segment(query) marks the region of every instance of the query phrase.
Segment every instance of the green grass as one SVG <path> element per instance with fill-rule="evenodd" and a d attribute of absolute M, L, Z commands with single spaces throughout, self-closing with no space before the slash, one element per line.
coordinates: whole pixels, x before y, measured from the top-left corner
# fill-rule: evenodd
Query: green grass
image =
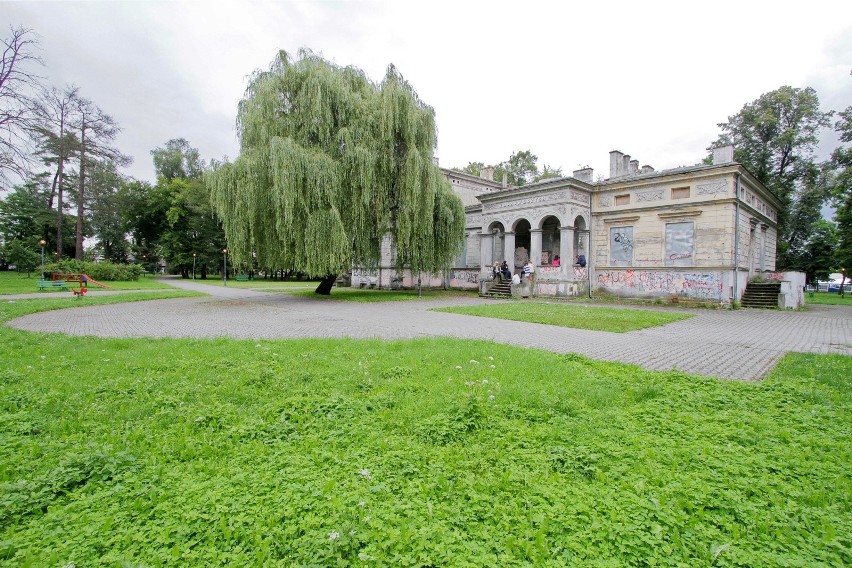
<path fill-rule="evenodd" d="M 33 273 L 28 279 L 27 275 L 11 271 L 0 271 L 0 295 L 35 293 L 39 292 L 37 284 L 41 273 Z M 173 289 L 169 285 L 150 277 L 143 277 L 136 281 L 114 281 L 102 282 L 114 290 L 140 290 Z M 54 290 L 40 292 L 46 296 L 54 294 L 70 294 L 66 291 Z M 89 290 L 94 291 L 101 290 L 98 286 L 91 284 Z M 77 287 L 78 283 L 70 283 L 68 288 Z"/>
<path fill-rule="evenodd" d="M 389 342 L 345 340 L 266 341 L 98 339 L 27 333 L 0 327 L 0 566 L 344 566 L 839 566 L 852 564 L 852 357 L 790 354 L 763 383 L 728 382 L 677 373 L 648 372 L 635 367 L 484 342 L 441 339 Z M 59 305 L 61 298 L 0 302 L 0 319 Z M 91 298 L 110 303 L 119 297 Z"/>
<path fill-rule="evenodd" d="M 315 294 L 314 290 L 317 286 L 313 286 L 309 289 L 286 291 L 290 295 L 315 298 L 320 300 L 363 302 L 362 303 L 417 300 L 421 297 L 416 290 L 387 290 L 381 289 L 333 288 L 330 295 L 326 296 Z M 422 299 L 432 299 L 452 297 L 475 297 L 475 292 L 453 290 L 422 290 Z"/>
<path fill-rule="evenodd" d="M 842 305 L 848 306 L 852 306 L 852 293 L 846 293 L 842 298 L 838 293 L 818 292 L 814 292 L 813 298 L 810 296 L 811 292 L 805 292 L 805 300 L 806 304 Z"/>
<path fill-rule="evenodd" d="M 645 310 L 621 308 L 595 307 L 557 302 L 507 302 L 473 306 L 438 308 L 434 310 L 485 317 L 600 331 L 625 332 L 657 326 L 692 317 L 692 314 L 657 310 Z"/>

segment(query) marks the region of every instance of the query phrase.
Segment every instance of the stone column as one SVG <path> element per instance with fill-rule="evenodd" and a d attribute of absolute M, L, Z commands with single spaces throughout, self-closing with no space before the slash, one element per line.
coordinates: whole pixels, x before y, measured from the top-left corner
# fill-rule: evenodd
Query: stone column
<path fill-rule="evenodd" d="M 490 233 L 483 231 L 480 235 L 480 277 L 483 279 L 487 278 L 490 273 L 491 266 L 493 265 L 492 256 L 492 247 L 493 241 Z"/>
<path fill-rule="evenodd" d="M 514 273 L 515 268 L 514 264 L 515 248 L 515 236 L 514 232 L 506 232 L 504 235 L 504 256 L 507 262 L 510 271 Z"/>
<path fill-rule="evenodd" d="M 496 261 L 499 261 L 500 248 L 500 229 L 493 229 L 492 241 L 492 245 L 491 247 L 492 251 L 492 255 L 491 264 Z"/>
<path fill-rule="evenodd" d="M 560 263 L 560 279 L 565 280 L 573 279 L 573 267 L 575 253 L 574 252 L 574 226 L 564 226 L 560 228 L 560 252 L 561 256 Z"/>
<path fill-rule="evenodd" d="M 542 240 L 542 229 L 532 229 L 530 232 L 531 240 L 530 253 L 530 257 L 533 263 L 533 266 L 537 269 L 541 264 Z"/>

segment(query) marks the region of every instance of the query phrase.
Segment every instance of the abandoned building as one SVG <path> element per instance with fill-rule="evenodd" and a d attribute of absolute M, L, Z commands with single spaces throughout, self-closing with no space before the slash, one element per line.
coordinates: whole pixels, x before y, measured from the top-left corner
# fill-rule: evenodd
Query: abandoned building
<path fill-rule="evenodd" d="M 496 284 L 491 269 L 495 262 L 506 261 L 513 273 L 531 259 L 535 275 L 513 291 L 524 295 L 560 297 L 586 295 L 595 290 L 628 297 L 679 298 L 725 304 L 741 298 L 750 277 L 775 271 L 777 222 L 781 201 L 741 165 L 733 161 L 733 146 L 714 149 L 712 164 L 657 171 L 618 151 L 611 151 L 609 178 L 596 180 L 592 168 L 576 170 L 571 175 L 512 188 L 493 180 L 493 168 L 484 168 L 479 177 L 452 170 L 441 169 L 466 207 L 466 235 L 464 247 L 452 270 L 440 275 L 399 274 L 392 266 L 390 245 L 377 270 L 353 270 L 352 286 L 415 287 L 419 276 L 423 287 L 478 288 L 484 295 Z M 581 254 L 586 259 L 586 267 L 574 262 Z"/>

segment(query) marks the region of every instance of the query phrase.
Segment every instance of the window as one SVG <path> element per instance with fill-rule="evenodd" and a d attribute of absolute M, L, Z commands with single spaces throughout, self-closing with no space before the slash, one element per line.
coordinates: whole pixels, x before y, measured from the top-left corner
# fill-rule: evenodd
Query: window
<path fill-rule="evenodd" d="M 694 222 L 678 222 L 676 223 L 667 223 L 665 230 L 665 265 L 675 267 L 690 266 L 694 265 Z"/>
<path fill-rule="evenodd" d="M 671 193 L 671 199 L 684 199 L 690 197 L 690 187 L 681 187 L 679 188 L 672 188 Z"/>
<path fill-rule="evenodd" d="M 629 193 L 624 195 L 619 195 L 615 196 L 615 204 L 616 206 L 627 205 L 630 203 L 630 197 Z"/>
<path fill-rule="evenodd" d="M 610 250 L 610 266 L 632 266 L 633 252 L 633 226 L 627 227 L 611 227 L 609 240 Z"/>

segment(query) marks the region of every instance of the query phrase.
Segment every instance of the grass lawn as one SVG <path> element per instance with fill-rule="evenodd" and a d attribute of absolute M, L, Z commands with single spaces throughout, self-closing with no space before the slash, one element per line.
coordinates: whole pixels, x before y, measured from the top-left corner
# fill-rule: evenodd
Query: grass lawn
<path fill-rule="evenodd" d="M 40 278 L 40 272 L 32 273 L 30 278 L 26 274 L 12 271 L 0 271 L 0 295 L 22 294 L 39 292 L 37 283 Z M 172 287 L 150 277 L 142 277 L 135 281 L 115 281 L 101 282 L 116 290 L 139 290 L 172 289 Z M 40 292 L 46 296 L 57 293 L 63 295 L 70 293 L 66 291 L 54 290 Z M 98 286 L 90 284 L 88 289 L 92 291 L 101 290 Z M 68 288 L 77 287 L 78 283 L 70 283 Z"/>
<path fill-rule="evenodd" d="M 264 341 L 99 339 L 28 333 L 0 326 L 0 566 L 347 566 L 839 566 L 852 564 L 852 357 L 792 354 L 762 383 L 728 382 L 483 342 L 445 339 L 388 342 L 345 340 Z M 0 319 L 57 306 L 57 298 L 0 303 Z"/>
<path fill-rule="evenodd" d="M 316 298 L 320 300 L 347 301 L 367 303 L 374 302 L 404 301 L 421 299 L 417 290 L 398 290 L 343 288 L 336 287 L 332 289 L 331 294 L 327 296 L 318 295 L 314 293 L 315 285 L 308 289 L 288 291 L 287 294 Z M 432 299 L 452 297 L 476 297 L 476 292 L 453 290 L 424 290 L 422 292 L 422 299 Z"/>
<path fill-rule="evenodd" d="M 815 292 L 813 297 L 810 296 L 811 292 L 805 292 L 805 300 L 806 304 L 820 304 L 841 305 L 852 306 L 852 293 L 846 293 L 843 298 L 837 293 L 819 292 Z"/>
<path fill-rule="evenodd" d="M 565 327 L 602 331 L 625 332 L 657 326 L 692 317 L 691 314 L 669 311 L 598 307 L 558 302 L 523 301 L 525 302 L 509 302 L 460 307 L 438 308 L 434 311 L 457 313 L 484 317 L 553 325 Z"/>

